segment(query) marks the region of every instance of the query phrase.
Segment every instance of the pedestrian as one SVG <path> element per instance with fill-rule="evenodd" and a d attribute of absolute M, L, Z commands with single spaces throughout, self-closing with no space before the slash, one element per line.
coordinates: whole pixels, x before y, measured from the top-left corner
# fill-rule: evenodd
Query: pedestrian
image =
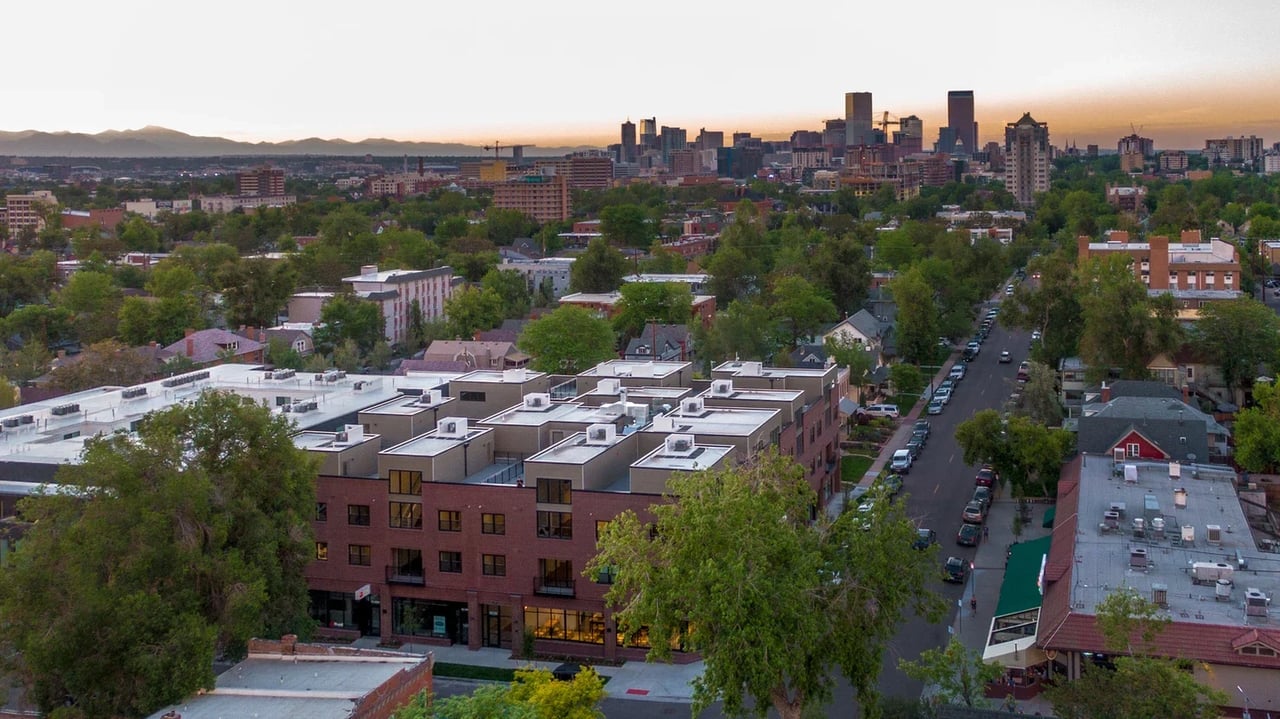
<path fill-rule="evenodd" d="M 976 596 L 971 596 L 970 600 L 970 604 L 972 615 L 976 617 L 977 607 L 977 601 Z"/>
<path fill-rule="evenodd" d="M 984 525 L 983 528 L 983 539 L 985 540 L 989 538 L 989 526 Z"/>

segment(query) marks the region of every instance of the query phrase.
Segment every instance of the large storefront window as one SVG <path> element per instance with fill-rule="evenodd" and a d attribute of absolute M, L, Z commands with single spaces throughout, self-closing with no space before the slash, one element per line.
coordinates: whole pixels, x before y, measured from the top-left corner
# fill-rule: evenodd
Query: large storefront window
<path fill-rule="evenodd" d="M 525 607 L 525 626 L 533 631 L 536 638 L 599 644 L 604 644 L 604 623 L 602 614 L 598 613 L 559 609 L 532 607 Z"/>
<path fill-rule="evenodd" d="M 409 598 L 393 598 L 393 633 L 398 635 L 443 638 L 459 643 L 466 643 L 467 619 L 466 604 L 433 601 Z"/>
<path fill-rule="evenodd" d="M 620 633 L 617 637 L 618 646 L 647 648 L 651 646 L 648 626 L 644 626 L 627 637 Z M 669 642 L 670 650 L 684 652 L 685 650 L 683 639 L 688 633 L 688 622 L 682 622 L 678 631 Z"/>
<path fill-rule="evenodd" d="M 319 590 L 311 590 L 309 612 L 311 617 L 318 622 L 321 626 L 339 628 L 350 627 L 353 623 L 351 604 L 354 600 L 354 594 L 346 592 L 334 592 Z"/>

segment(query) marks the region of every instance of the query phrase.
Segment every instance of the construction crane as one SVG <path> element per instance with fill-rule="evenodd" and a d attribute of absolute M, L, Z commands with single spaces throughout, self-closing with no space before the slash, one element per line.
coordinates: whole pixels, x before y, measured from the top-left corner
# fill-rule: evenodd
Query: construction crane
<path fill-rule="evenodd" d="M 888 125 L 901 125 L 901 119 L 896 119 L 890 120 L 890 114 L 887 110 L 882 113 L 882 118 L 879 122 L 880 130 L 888 138 Z"/>
<path fill-rule="evenodd" d="M 500 141 L 496 141 L 491 145 L 482 146 L 485 151 L 493 150 L 495 159 L 499 159 L 499 154 L 502 149 L 510 149 L 512 152 L 512 160 L 518 162 L 523 160 L 523 152 L 525 148 L 535 147 L 535 145 L 529 144 L 516 144 L 502 145 Z"/>

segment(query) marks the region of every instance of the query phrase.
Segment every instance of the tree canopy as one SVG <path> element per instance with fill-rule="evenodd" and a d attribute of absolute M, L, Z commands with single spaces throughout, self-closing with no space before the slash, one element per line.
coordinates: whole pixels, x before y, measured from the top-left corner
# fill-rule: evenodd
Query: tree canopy
<path fill-rule="evenodd" d="M 117 435 L 89 440 L 81 464 L 63 466 L 51 491 L 22 501 L 19 511 L 32 527 L 0 570 L 0 642 L 16 651 L 9 657 L 43 712 L 68 705 L 86 716 L 141 716 L 213 684 L 212 663 L 216 653 L 238 653 L 251 636 L 307 631 L 305 567 L 314 555 L 309 523 L 314 511 L 316 463 L 293 444 L 288 420 L 232 394 L 209 391 L 192 402 L 153 413 L 142 420 L 135 436 Z"/>
<path fill-rule="evenodd" d="M 586 251 L 573 262 L 570 271 L 570 285 L 573 292 L 606 293 L 616 290 L 627 270 L 627 262 L 622 253 L 600 238 L 595 238 L 589 243 Z"/>
<path fill-rule="evenodd" d="M 520 349 L 532 356 L 531 366 L 538 371 L 553 373 L 575 373 L 589 368 L 602 361 L 617 357 L 614 335 L 607 320 L 598 318 L 584 308 L 572 305 L 563 305 L 556 310 L 526 325 L 517 342 Z"/>
<path fill-rule="evenodd" d="M 508 685 L 491 685 L 480 687 L 471 694 L 456 696 L 437 702 L 424 692 L 393 714 L 391 719 L 604 719 L 598 705 L 605 696 L 603 680 L 588 666 L 568 681 L 556 680 L 548 670 L 516 670 L 514 681 Z"/>
<path fill-rule="evenodd" d="M 874 514 L 875 532 L 862 529 L 865 519 L 848 512 L 832 522 L 823 514 L 811 522 L 811 511 L 817 499 L 794 461 L 769 451 L 744 465 L 718 471 L 705 470 L 669 480 L 670 501 L 651 506 L 652 523 L 629 511 L 612 520 L 601 533 L 598 553 L 583 574 L 593 577 L 606 568 L 616 575 L 606 599 L 617 608 L 618 630 L 626 636 L 646 627 L 650 637 L 677 637 L 703 656 L 706 670 L 694 685 L 694 715 L 714 700 L 722 700 L 727 714 L 751 713 L 762 718 L 771 706 L 785 719 L 797 719 L 807 707 L 819 707 L 831 698 L 833 669 L 850 679 L 863 706 L 873 705 L 885 646 L 905 617 L 914 611 L 937 619 L 944 607 L 928 586 L 936 572 L 931 555 L 910 549 L 916 527 L 906 518 L 902 504 L 881 497 Z M 667 658 L 671 650 L 666 641 L 653 641 L 652 658 Z"/>
<path fill-rule="evenodd" d="M 1220 368 L 1224 383 L 1239 403 L 1245 391 L 1252 387 L 1255 379 L 1263 368 L 1273 367 L 1280 357 L 1280 319 L 1270 307 L 1249 296 L 1225 301 L 1203 303 L 1192 333 L 1194 345 L 1210 362 Z"/>

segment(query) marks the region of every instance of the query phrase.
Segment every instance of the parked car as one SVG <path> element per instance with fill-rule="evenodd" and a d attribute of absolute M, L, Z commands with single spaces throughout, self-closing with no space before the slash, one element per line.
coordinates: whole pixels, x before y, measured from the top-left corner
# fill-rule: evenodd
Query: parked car
<path fill-rule="evenodd" d="M 926 550 L 930 546 L 937 543 L 936 531 L 928 528 L 919 528 L 915 539 L 912 544 L 913 548 L 919 550 Z"/>
<path fill-rule="evenodd" d="M 998 477 L 993 468 L 984 465 L 978 472 L 975 478 L 975 482 L 978 486 L 991 487 L 994 485 Z"/>
<path fill-rule="evenodd" d="M 970 566 L 968 561 L 953 556 L 947 558 L 943 565 L 944 580 L 948 582 L 957 583 L 965 583 Z"/>
<path fill-rule="evenodd" d="M 913 434 L 916 433 L 922 432 L 927 438 L 931 432 L 931 423 L 926 419 L 918 419 L 913 426 Z"/>
<path fill-rule="evenodd" d="M 924 446 L 924 442 L 913 436 L 906 444 L 906 448 L 910 454 L 913 461 L 917 459 L 922 451 Z"/>
<path fill-rule="evenodd" d="M 901 449 L 894 452 L 890 464 L 891 471 L 896 473 L 903 474 L 908 473 L 913 461 L 910 450 L 906 449 Z"/>
<path fill-rule="evenodd" d="M 998 362 L 1003 364 L 1006 363 L 1011 363 L 1011 353 L 1007 350 L 1003 350 L 999 356 Z"/>
<path fill-rule="evenodd" d="M 950 388 L 943 388 L 941 387 L 934 391 L 933 398 L 936 399 L 941 399 L 944 405 L 949 403 L 952 394 Z"/>
<path fill-rule="evenodd" d="M 957 382 L 963 379 L 966 373 L 966 368 L 964 364 L 956 364 L 949 370 L 948 378 Z"/>
<path fill-rule="evenodd" d="M 926 444 L 929 434 L 928 430 L 924 430 L 914 429 L 910 441 L 918 441 L 922 447 Z"/>
<path fill-rule="evenodd" d="M 1039 341 L 1042 337 L 1042 333 L 1038 330 L 1033 330 L 1031 337 L 1032 341 Z"/>
<path fill-rule="evenodd" d="M 937 415 L 941 414 L 945 405 L 942 400 L 935 398 L 930 400 L 929 404 L 927 406 L 926 411 L 928 415 Z"/>
<path fill-rule="evenodd" d="M 873 417 L 889 417 L 895 419 L 899 417 L 899 409 L 897 405 L 889 404 L 873 404 L 866 407 L 866 413 Z"/>
<path fill-rule="evenodd" d="M 1011 284 L 1007 284 L 1005 288 L 1005 296 L 1012 296 L 1014 293 L 1014 286 Z"/>
<path fill-rule="evenodd" d="M 992 488 L 987 486 L 976 486 L 971 501 L 981 502 L 985 508 L 989 510 L 992 498 Z"/>
<path fill-rule="evenodd" d="M 979 524 L 985 521 L 986 513 L 985 506 L 979 502 L 971 502 L 965 506 L 962 515 L 962 521 L 966 523 Z"/>
<path fill-rule="evenodd" d="M 1018 382 L 1025 382 L 1029 381 L 1029 375 L 1030 363 L 1024 360 L 1019 366 L 1016 378 Z"/>
<path fill-rule="evenodd" d="M 901 475 L 895 474 L 890 474 L 879 480 L 879 484 L 883 487 L 888 496 L 896 496 L 903 489 L 904 483 Z"/>
<path fill-rule="evenodd" d="M 966 523 L 961 525 L 956 538 L 956 543 L 962 546 L 975 547 L 980 543 L 982 535 L 982 530 L 978 525 Z"/>
<path fill-rule="evenodd" d="M 938 389 L 944 389 L 948 391 L 953 391 L 955 388 L 955 382 L 949 378 L 939 383 Z"/>

